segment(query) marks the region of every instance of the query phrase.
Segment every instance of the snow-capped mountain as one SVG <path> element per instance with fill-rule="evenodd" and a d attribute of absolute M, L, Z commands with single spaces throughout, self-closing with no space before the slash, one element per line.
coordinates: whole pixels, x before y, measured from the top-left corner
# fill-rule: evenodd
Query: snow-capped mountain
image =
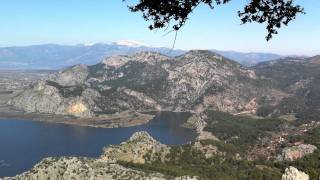
<path fill-rule="evenodd" d="M 116 42 L 115 42 L 112 44 L 123 46 L 136 47 L 140 47 L 145 46 L 145 47 L 149 46 L 141 42 L 130 40 L 121 40 Z"/>

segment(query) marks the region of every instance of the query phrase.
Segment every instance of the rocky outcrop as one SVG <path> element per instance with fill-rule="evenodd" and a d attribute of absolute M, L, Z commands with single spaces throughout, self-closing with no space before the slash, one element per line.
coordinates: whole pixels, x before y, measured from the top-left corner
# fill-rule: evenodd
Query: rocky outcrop
<path fill-rule="evenodd" d="M 278 160 L 293 161 L 297 160 L 309 154 L 312 154 L 317 148 L 316 146 L 308 144 L 300 144 L 300 145 L 289 147 L 287 147 L 282 150 L 282 154 L 278 157 Z"/>
<path fill-rule="evenodd" d="M 206 128 L 207 123 L 204 119 L 208 118 L 203 114 L 195 114 L 191 116 L 183 126 L 189 128 L 195 129 L 198 134 L 198 135 L 195 142 L 192 145 L 192 147 L 198 151 L 200 151 L 204 154 L 206 158 L 210 158 L 217 154 L 221 155 L 224 154 L 217 149 L 219 148 L 210 144 L 206 145 L 205 145 L 200 142 L 203 140 L 212 140 L 219 141 L 219 139 L 210 132 L 204 130 L 205 126 Z"/>
<path fill-rule="evenodd" d="M 201 116 L 203 115 L 199 115 L 195 114 L 193 115 L 187 119 L 187 122 L 183 124 L 183 126 L 189 128 L 194 129 L 200 134 L 203 130 L 207 124 L 203 119 Z"/>
<path fill-rule="evenodd" d="M 29 171 L 11 178 L 4 178 L 4 180 L 19 180 L 30 179 L 34 180 L 53 179 L 67 180 L 72 179 L 76 180 L 91 179 L 95 180 L 116 179 L 122 180 L 123 179 L 133 179 L 137 180 L 144 179 L 148 179 L 163 180 L 168 178 L 160 173 L 147 173 L 140 171 L 124 167 L 118 164 L 105 162 L 100 160 L 90 159 L 86 158 L 68 157 L 63 158 L 47 158 L 43 160 L 35 166 Z M 173 177 L 170 178 L 173 179 Z"/>
<path fill-rule="evenodd" d="M 10 104 L 25 111 L 30 112 L 69 115 L 80 117 L 92 117 L 98 114 L 107 114 L 125 111 L 191 111 L 200 113 L 207 109 L 217 110 L 235 113 L 243 112 L 254 113 L 259 104 L 260 100 L 267 96 L 270 99 L 272 89 L 267 88 L 265 83 L 260 83 L 264 80 L 258 78 L 253 71 L 244 67 L 237 63 L 212 52 L 199 50 L 197 51 L 191 51 L 183 55 L 173 58 L 156 53 L 150 52 L 143 52 L 128 56 L 117 56 L 109 57 L 101 63 L 92 66 L 78 65 L 63 70 L 50 77 L 47 81 L 43 81 L 28 88 L 23 92 L 13 98 Z M 272 99 L 282 99 L 277 96 Z"/>
<path fill-rule="evenodd" d="M 210 132 L 208 131 L 203 131 L 205 130 L 201 131 L 197 137 L 198 142 L 199 141 L 204 140 L 212 140 L 219 141 L 219 138 L 218 138 Z"/>
<path fill-rule="evenodd" d="M 210 132 L 204 130 L 205 126 L 206 128 L 207 123 L 204 119 L 208 118 L 203 114 L 195 114 L 188 118 L 187 122 L 183 124 L 183 126 L 188 128 L 195 129 L 198 134 L 197 139 L 197 140 L 201 141 L 202 140 L 214 140 L 219 141 L 219 139 Z"/>
<path fill-rule="evenodd" d="M 290 168 L 286 168 L 285 172 L 282 176 L 282 180 L 309 180 L 309 175 L 308 175 L 305 173 L 301 171 L 300 171 L 294 167 L 288 167 Z"/>
<path fill-rule="evenodd" d="M 56 74 L 51 76 L 50 79 L 50 80 L 55 82 L 63 86 L 74 86 L 83 84 L 86 80 L 88 76 L 88 67 L 85 65 L 79 64 L 81 65 L 76 65 L 61 71 Z"/>
<path fill-rule="evenodd" d="M 108 57 L 110 58 L 105 59 L 102 63 L 109 67 L 120 67 L 124 65 L 130 61 L 135 61 L 139 62 L 144 63 L 144 62 L 153 64 L 157 62 L 162 61 L 170 60 L 171 58 L 168 56 L 163 55 L 159 53 L 153 52 L 139 52 L 130 56 L 124 55 L 119 56 L 119 55 Z"/>
<path fill-rule="evenodd" d="M 170 147 L 167 146 L 162 144 L 155 140 L 146 132 L 138 132 L 133 134 L 131 138 L 126 142 L 122 143 L 119 145 L 111 146 L 104 149 L 102 154 L 101 159 L 105 161 L 110 161 L 112 162 L 121 161 L 137 163 L 141 163 L 142 164 L 146 162 L 146 161 L 150 161 L 154 160 L 156 154 L 159 155 L 164 160 L 165 156 L 169 153 L 170 153 Z"/>
<path fill-rule="evenodd" d="M 59 94 L 59 90 L 55 87 L 47 85 L 45 82 L 39 82 L 24 91 L 16 97 L 10 100 L 9 103 L 10 104 L 29 112 L 47 113 L 54 114 L 59 114 L 61 103 L 64 101 L 62 96 Z"/>
<path fill-rule="evenodd" d="M 153 109 L 158 110 L 156 111 L 161 111 L 161 106 L 153 99 L 147 96 L 143 93 L 142 93 L 128 89 L 125 89 L 123 92 L 128 95 L 131 96 L 141 102 L 144 102 L 146 106 L 153 107 Z"/>
<path fill-rule="evenodd" d="M 210 145 L 212 144 L 204 145 L 199 141 L 198 141 L 194 142 L 194 143 L 192 147 L 198 151 L 201 151 L 204 155 L 206 158 L 210 158 L 216 155 L 224 155 L 224 153 L 219 151 L 218 147 L 216 146 Z"/>
<path fill-rule="evenodd" d="M 58 86 L 54 86 L 47 82 L 42 81 L 33 85 L 28 89 L 22 92 L 8 102 L 10 104 L 29 113 L 40 113 L 49 114 L 68 115 L 72 115 L 78 117 L 92 117 L 93 115 L 91 107 L 89 107 L 90 100 L 90 96 L 86 96 L 66 97 L 62 94 Z"/>
<path fill-rule="evenodd" d="M 53 179 L 69 180 L 70 179 L 80 180 L 87 179 L 98 180 L 113 179 L 117 179 L 121 180 L 125 179 L 142 180 L 165 180 L 169 179 L 176 180 L 196 180 L 200 178 L 187 176 L 175 177 L 164 175 L 160 173 L 151 173 L 125 167 L 117 163 L 119 161 L 128 161 L 138 163 L 144 162 L 144 156 L 149 152 L 156 153 L 169 151 L 168 147 L 156 141 L 146 132 L 137 132 L 126 142 L 122 143 L 121 145 L 108 147 L 104 149 L 104 152 L 101 158 L 97 159 L 74 157 L 50 158 L 44 159 L 36 165 L 30 170 L 14 177 L 6 178 L 2 180 L 13 180 L 30 179 L 34 180 Z"/>

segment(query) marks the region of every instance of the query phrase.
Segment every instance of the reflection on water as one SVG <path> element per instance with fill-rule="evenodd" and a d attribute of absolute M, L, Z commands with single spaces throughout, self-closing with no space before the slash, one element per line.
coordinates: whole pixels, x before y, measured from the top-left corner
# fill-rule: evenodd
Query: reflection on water
<path fill-rule="evenodd" d="M 189 129 L 180 126 L 191 115 L 188 113 L 158 112 L 155 118 L 147 124 L 139 126 L 124 128 L 103 129 L 59 124 L 55 124 L 18 120 L 0 120 L 0 177 L 7 176 L 12 176 L 29 169 L 38 161 L 45 157 L 57 156 L 79 156 L 98 157 L 101 153 L 103 147 L 112 144 L 118 144 L 126 140 L 135 132 L 144 130 L 150 133 L 154 138 L 163 143 L 168 144 L 183 144 L 192 140 L 195 136 L 195 132 Z"/>

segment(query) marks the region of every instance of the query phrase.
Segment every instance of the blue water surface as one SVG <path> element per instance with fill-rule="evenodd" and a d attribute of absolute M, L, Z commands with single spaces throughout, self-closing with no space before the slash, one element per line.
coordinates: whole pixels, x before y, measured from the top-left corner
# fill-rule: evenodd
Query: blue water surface
<path fill-rule="evenodd" d="M 44 157 L 75 156 L 99 157 L 104 146 L 120 143 L 127 140 L 134 132 L 141 131 L 146 131 L 157 140 L 165 144 L 183 144 L 192 140 L 195 136 L 195 132 L 189 129 L 180 126 L 191 115 L 187 113 L 159 112 L 153 120 L 146 124 L 138 126 L 125 128 L 115 128 L 109 129 L 85 127 L 71 125 L 48 123 L 25 120 L 8 120 L 4 119 L 0 120 L 0 177 L 8 176 L 12 176 L 28 170 Z"/>

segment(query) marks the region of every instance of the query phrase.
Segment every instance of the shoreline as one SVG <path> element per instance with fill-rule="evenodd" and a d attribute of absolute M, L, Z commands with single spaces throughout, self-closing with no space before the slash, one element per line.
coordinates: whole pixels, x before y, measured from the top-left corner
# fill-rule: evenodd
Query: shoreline
<path fill-rule="evenodd" d="M 61 124 L 74 125 L 86 127 L 103 128 L 114 128 L 131 127 L 146 124 L 152 120 L 156 116 L 149 113 L 140 112 L 136 112 L 126 111 L 118 113 L 99 116 L 91 118 L 79 118 L 70 116 L 60 115 L 45 114 L 31 113 L 26 113 L 22 111 L 16 110 L 9 106 L 0 106 L 0 121 L 3 119 L 14 120 L 12 119 L 19 120 L 28 120 L 38 122 L 54 123 Z"/>

